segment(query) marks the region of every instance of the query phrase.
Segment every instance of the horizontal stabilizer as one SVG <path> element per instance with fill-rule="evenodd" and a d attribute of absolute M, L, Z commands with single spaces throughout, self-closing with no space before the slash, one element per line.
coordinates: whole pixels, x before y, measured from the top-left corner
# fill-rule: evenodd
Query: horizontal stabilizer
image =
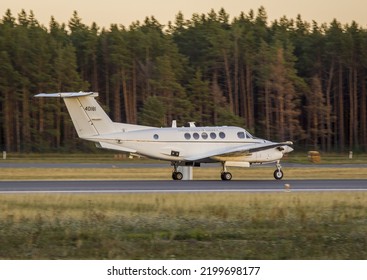
<path fill-rule="evenodd" d="M 99 94 L 96 92 L 61 92 L 57 93 L 41 93 L 34 96 L 37 97 L 56 97 L 62 98 L 67 108 L 70 115 L 75 128 L 80 138 L 85 138 L 98 135 L 117 132 L 117 128 L 109 117 L 95 99 Z"/>
<path fill-rule="evenodd" d="M 88 96 L 98 97 L 98 93 L 96 92 L 62 92 L 60 93 L 41 93 L 34 96 L 37 97 L 53 97 L 68 98 Z"/>

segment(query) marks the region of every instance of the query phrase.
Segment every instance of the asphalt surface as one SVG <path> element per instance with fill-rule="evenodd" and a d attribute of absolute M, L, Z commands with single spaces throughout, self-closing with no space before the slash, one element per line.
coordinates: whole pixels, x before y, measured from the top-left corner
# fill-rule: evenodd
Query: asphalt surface
<path fill-rule="evenodd" d="M 86 181 L 82 180 L 78 181 L 0 181 L 0 193 L 96 193 L 144 193 L 167 192 L 282 192 L 286 191 L 285 184 L 289 185 L 290 191 L 301 191 L 305 192 L 316 191 L 320 192 L 331 191 L 367 191 L 367 179 L 346 179 L 344 180 L 253 180 L 235 181 L 174 181 L 108 181 L 102 180 L 98 181 Z"/>
<path fill-rule="evenodd" d="M 33 181 L 29 180 L 25 181 L 0 181 L 0 193 L 109 193 L 160 192 L 270 192 L 285 191 L 285 186 L 287 183 L 292 191 L 367 191 L 367 179 L 348 179 L 326 180 L 286 180 L 243 180 L 223 181 L 219 180 L 207 181 L 200 180 L 186 181 L 173 181 L 169 180 L 165 181 L 131 181 L 95 180 L 91 181 L 87 180 L 43 181 Z M 169 163 L 156 163 L 152 164 L 140 163 L 119 163 L 115 164 L 107 163 L 24 163 L 0 162 L 0 168 L 144 168 L 161 168 L 169 167 Z M 326 167 L 343 168 L 367 167 L 367 164 L 320 165 L 283 163 L 283 167 L 294 167 L 321 168 Z M 215 164 L 207 164 L 202 167 L 215 167 Z"/>

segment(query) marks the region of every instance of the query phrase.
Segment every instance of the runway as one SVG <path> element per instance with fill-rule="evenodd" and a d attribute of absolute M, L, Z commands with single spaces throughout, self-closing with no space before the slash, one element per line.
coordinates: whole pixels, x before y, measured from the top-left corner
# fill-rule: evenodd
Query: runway
<path fill-rule="evenodd" d="M 305 192 L 358 191 L 367 191 L 367 179 L 339 179 L 337 180 L 272 180 L 216 181 L 111 181 L 107 180 L 95 181 L 78 180 L 74 181 L 0 181 L 0 193 L 4 194 L 27 193 L 144 193 L 203 192 L 285 192 L 285 184 L 289 184 L 290 191 Z"/>

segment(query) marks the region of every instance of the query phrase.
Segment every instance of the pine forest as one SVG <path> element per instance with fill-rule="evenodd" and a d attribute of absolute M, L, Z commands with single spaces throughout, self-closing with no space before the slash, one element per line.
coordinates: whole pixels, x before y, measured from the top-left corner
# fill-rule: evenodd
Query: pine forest
<path fill-rule="evenodd" d="M 156 126 L 170 126 L 173 119 L 180 127 L 191 120 L 202 126 L 221 125 L 242 126 L 257 137 L 278 141 L 292 140 L 295 144 L 295 149 L 306 150 L 315 149 L 326 152 L 367 151 L 367 30 L 355 22 L 341 23 L 336 19 L 329 23 L 306 22 L 299 14 L 295 20 L 285 17 L 269 22 L 265 8 L 260 6 L 256 11 L 242 12 L 233 18 L 223 9 L 202 14 L 193 14 L 189 20 L 180 11 L 173 17 L 173 21 L 166 24 L 159 23 L 153 16 L 148 16 L 143 22 L 135 21 L 128 27 L 112 23 L 109 28 L 101 28 L 95 23 L 86 26 L 75 10 L 68 23 L 59 23 L 52 16 L 48 27 L 39 23 L 32 11 L 21 11 L 15 15 L 9 9 L 0 21 L 0 149 L 10 152 L 24 153 L 37 152 L 71 152 L 92 150 L 90 144 L 79 140 L 62 100 L 37 98 L 32 97 L 38 92 L 99 91 L 99 100 L 113 121 Z"/>

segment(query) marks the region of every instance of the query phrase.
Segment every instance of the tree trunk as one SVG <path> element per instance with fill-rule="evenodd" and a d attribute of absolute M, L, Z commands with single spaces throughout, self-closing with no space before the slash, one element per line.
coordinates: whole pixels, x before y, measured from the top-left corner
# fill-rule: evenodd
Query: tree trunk
<path fill-rule="evenodd" d="M 243 113 L 244 123 L 246 128 L 249 128 L 248 118 L 247 107 L 247 93 L 245 81 L 245 72 L 243 68 L 242 68 L 240 72 L 240 94 L 242 102 L 241 103 L 241 109 Z"/>
<path fill-rule="evenodd" d="M 349 117 L 349 149 L 353 151 L 353 148 L 358 148 L 358 108 L 357 87 L 357 71 L 354 66 L 349 69 L 349 110 L 350 108 Z"/>
<path fill-rule="evenodd" d="M 247 103 L 247 113 L 248 123 L 248 127 L 250 130 L 254 130 L 255 125 L 254 116 L 254 106 L 253 99 L 252 80 L 252 73 L 251 68 L 249 64 L 246 64 L 246 83 Z"/>
<path fill-rule="evenodd" d="M 331 89 L 334 71 L 334 60 L 333 60 L 330 67 L 326 91 L 326 104 L 327 108 L 326 117 L 326 132 L 327 134 L 326 149 L 329 153 L 330 152 L 332 143 L 332 137 L 331 133 L 332 129 L 332 121 L 331 113 L 332 115 L 331 104 L 331 96 L 330 98 L 331 93 Z"/>
<path fill-rule="evenodd" d="M 239 76 L 239 62 L 238 45 L 238 41 L 237 36 L 234 43 L 234 101 L 235 111 L 234 111 L 236 115 L 240 115 L 240 109 L 239 90 L 239 80 L 238 82 Z"/>
<path fill-rule="evenodd" d="M 14 112 L 12 112 L 14 115 L 15 120 L 13 124 L 14 124 L 15 132 L 15 139 L 14 137 L 15 143 L 15 152 L 21 152 L 21 128 L 20 130 L 21 125 L 20 120 L 20 115 L 19 104 L 16 100 L 15 103 L 15 108 Z"/>
<path fill-rule="evenodd" d="M 128 87 L 127 89 L 126 73 L 124 69 L 122 69 L 121 72 L 122 88 L 124 100 L 124 104 L 126 120 L 126 123 L 131 123 L 130 107 L 129 96 Z"/>
<path fill-rule="evenodd" d="M 11 118 L 11 113 L 12 111 L 10 99 L 10 93 L 7 91 L 5 91 L 4 96 L 3 106 L 4 118 L 4 145 L 3 150 L 7 151 L 11 151 L 12 136 L 11 123 L 12 123 Z"/>
<path fill-rule="evenodd" d="M 61 106 L 62 106 L 60 98 L 58 98 L 56 102 L 57 102 L 56 109 L 56 116 L 55 120 L 56 132 L 56 148 L 60 148 L 61 146 Z M 62 132 L 65 133 L 65 132 L 66 131 Z"/>
<path fill-rule="evenodd" d="M 364 82 L 362 82 L 361 103 L 360 116 L 361 116 L 360 120 L 361 130 L 361 141 L 360 141 L 364 151 L 367 151 L 367 108 L 366 87 L 366 83 Z M 363 77 L 362 81 L 365 81 L 365 77 Z"/>
<path fill-rule="evenodd" d="M 354 67 L 353 76 L 353 108 L 354 116 L 353 114 L 354 122 L 353 129 L 354 147 L 358 149 L 359 147 L 359 133 L 358 129 L 359 125 L 358 110 L 358 87 L 357 89 L 358 83 L 358 71 L 356 67 Z"/>
<path fill-rule="evenodd" d="M 345 144 L 345 138 L 344 119 L 344 103 L 343 84 L 343 70 L 342 65 L 343 64 L 339 63 L 339 84 L 338 89 L 339 87 L 338 98 L 338 106 L 339 104 L 338 111 L 339 131 L 338 130 L 339 138 L 339 150 L 342 152 L 344 150 Z"/>
<path fill-rule="evenodd" d="M 230 110 L 232 113 L 236 110 L 234 110 L 234 105 L 232 91 L 232 84 L 231 80 L 230 69 L 226 51 L 224 50 L 226 49 L 222 49 L 224 63 L 226 76 L 227 85 L 228 95 L 228 99 Z"/>
<path fill-rule="evenodd" d="M 29 97 L 29 93 L 27 89 L 23 87 L 22 107 L 22 128 L 21 126 L 22 131 L 22 135 L 23 151 L 26 152 L 30 152 L 31 147 L 32 145 L 31 141 L 30 128 L 30 114 Z"/>
<path fill-rule="evenodd" d="M 270 100 L 270 96 L 269 83 L 267 82 L 265 82 L 265 128 L 266 134 L 265 132 L 266 139 L 270 139 L 271 137 L 271 122 L 270 118 L 271 114 Z"/>
<path fill-rule="evenodd" d="M 133 62 L 132 77 L 132 96 L 131 100 L 132 100 L 131 108 L 132 122 L 133 124 L 137 124 L 137 84 L 136 71 L 137 73 L 136 65 L 136 61 L 134 58 Z"/>
<path fill-rule="evenodd" d="M 114 89 L 114 93 L 113 104 L 114 112 L 113 110 L 114 120 L 116 122 L 121 122 L 121 114 L 120 101 L 121 103 L 120 96 L 120 82 L 118 78 L 117 77 L 115 82 Z"/>

